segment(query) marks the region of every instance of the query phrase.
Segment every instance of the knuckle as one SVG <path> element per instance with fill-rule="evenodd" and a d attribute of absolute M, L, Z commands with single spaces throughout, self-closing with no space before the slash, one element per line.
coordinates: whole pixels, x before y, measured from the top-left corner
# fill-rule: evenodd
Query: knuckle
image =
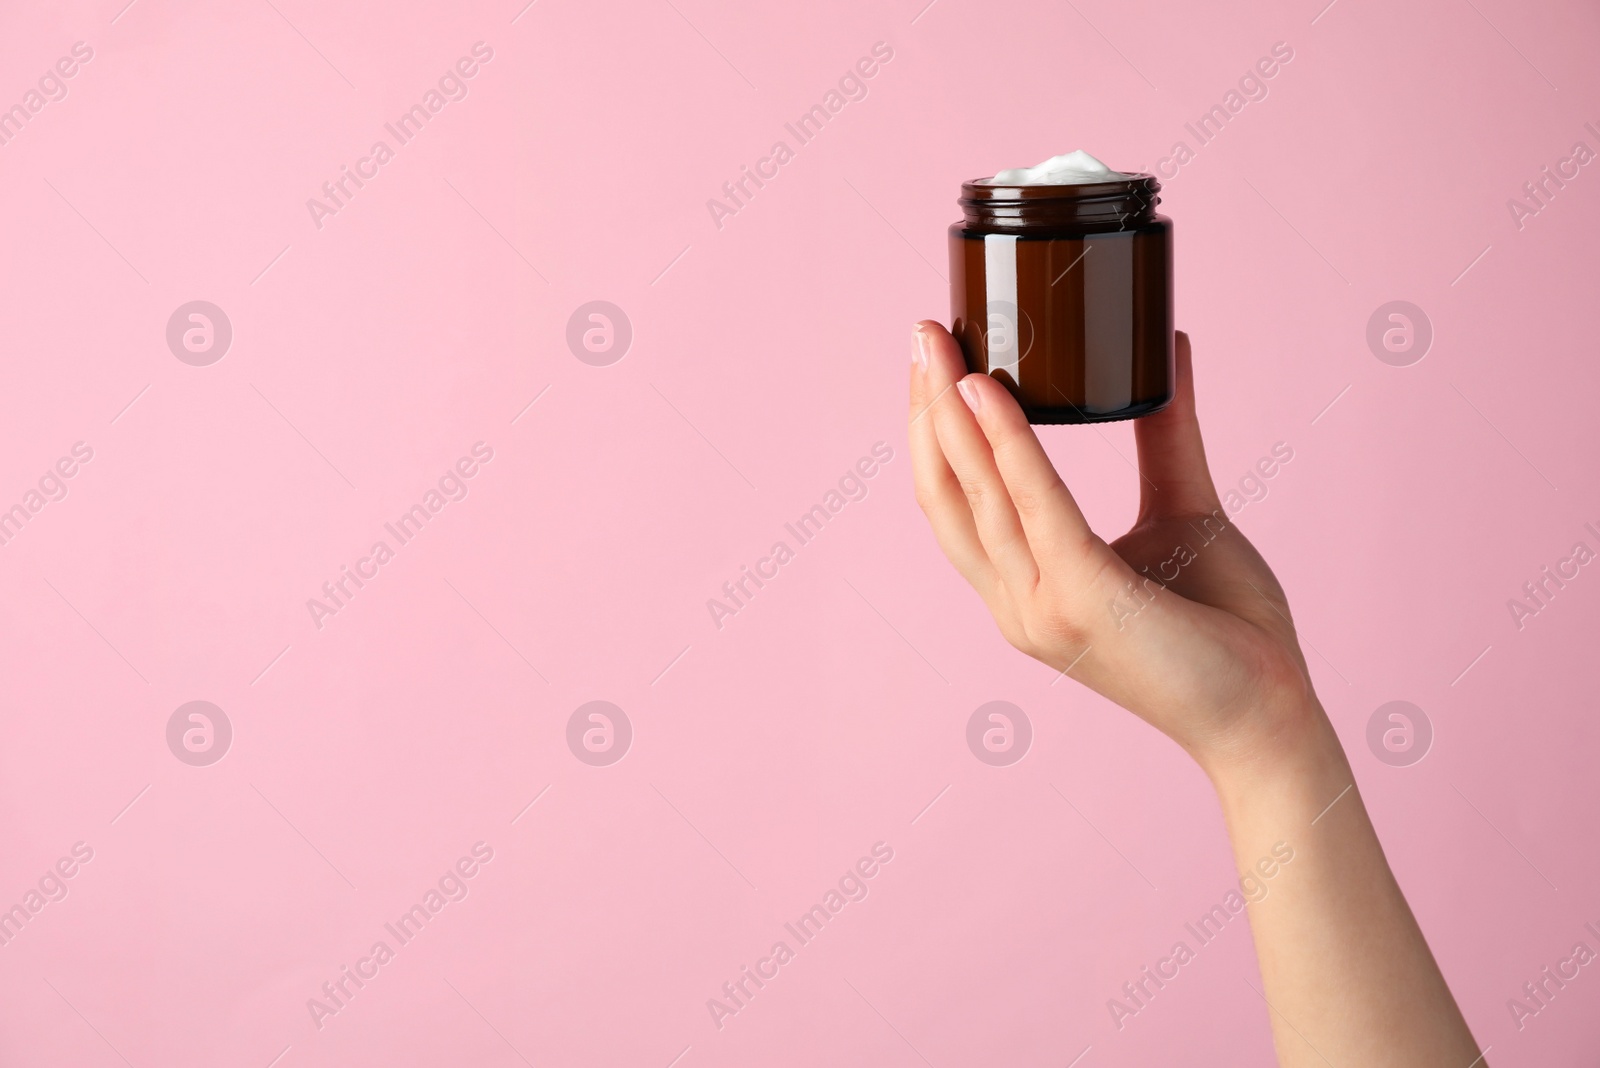
<path fill-rule="evenodd" d="M 1008 614 L 996 618 L 1002 635 L 1011 646 L 1029 656 L 1036 656 L 1037 644 L 1033 641 L 1026 623 L 1014 614 Z"/>
<path fill-rule="evenodd" d="M 989 506 L 991 496 L 988 487 L 982 479 L 967 475 L 959 476 L 959 483 L 963 492 L 974 512 L 977 513 Z"/>
<path fill-rule="evenodd" d="M 1065 651 L 1081 648 L 1088 644 L 1087 629 L 1065 606 L 1036 597 L 1034 603 L 1020 606 L 1005 619 L 1000 620 L 1002 632 L 1010 644 L 1026 654 L 1047 662 L 1056 658 Z"/>
<path fill-rule="evenodd" d="M 1041 613 L 1033 623 L 1033 640 L 1044 648 L 1059 649 L 1088 644 L 1087 630 L 1078 619 L 1061 609 L 1053 607 Z"/>
<path fill-rule="evenodd" d="M 1020 484 L 1011 488 L 1011 497 L 1019 513 L 1031 517 L 1045 513 L 1055 498 L 1054 487 L 1041 487 L 1024 484 Z"/>

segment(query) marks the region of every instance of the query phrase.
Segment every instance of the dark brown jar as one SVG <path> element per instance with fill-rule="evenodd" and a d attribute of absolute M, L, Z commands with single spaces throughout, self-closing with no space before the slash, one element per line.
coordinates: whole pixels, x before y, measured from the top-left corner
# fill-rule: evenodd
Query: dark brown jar
<path fill-rule="evenodd" d="M 992 374 L 1012 391 L 1032 424 L 1085 423 L 1135 418 L 1161 410 L 1171 399 L 1174 391 L 1172 221 L 1155 212 L 1160 184 L 1153 175 L 1140 174 L 1112 181 L 1072 185 L 994 185 L 972 180 L 962 185 L 963 220 L 949 227 L 953 333 L 962 346 L 969 371 Z"/>

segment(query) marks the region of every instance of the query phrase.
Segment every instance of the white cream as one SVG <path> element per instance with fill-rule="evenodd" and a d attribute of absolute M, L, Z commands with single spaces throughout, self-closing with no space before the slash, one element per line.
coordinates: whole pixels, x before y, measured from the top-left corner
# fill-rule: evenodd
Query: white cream
<path fill-rule="evenodd" d="M 1127 174 L 1111 170 L 1099 160 L 1081 149 L 1055 156 L 1035 166 L 1002 170 L 992 177 L 984 180 L 981 184 L 1000 185 L 1068 185 L 1115 181 L 1132 177 Z"/>

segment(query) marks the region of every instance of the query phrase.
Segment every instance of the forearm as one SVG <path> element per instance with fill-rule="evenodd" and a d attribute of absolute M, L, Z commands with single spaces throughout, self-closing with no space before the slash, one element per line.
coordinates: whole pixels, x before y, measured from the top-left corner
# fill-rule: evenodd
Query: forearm
<path fill-rule="evenodd" d="M 1264 881 L 1267 895 L 1248 909 L 1264 986 L 1258 990 L 1270 1015 L 1280 1063 L 1287 1068 L 1334 1065 L 1482 1068 L 1485 1064 L 1390 869 L 1354 781 L 1350 765 L 1320 705 L 1297 719 L 1304 725 L 1272 743 L 1271 754 L 1209 770 L 1219 795 L 1240 873 L 1253 871 L 1282 842 L 1293 850 L 1293 859 Z"/>

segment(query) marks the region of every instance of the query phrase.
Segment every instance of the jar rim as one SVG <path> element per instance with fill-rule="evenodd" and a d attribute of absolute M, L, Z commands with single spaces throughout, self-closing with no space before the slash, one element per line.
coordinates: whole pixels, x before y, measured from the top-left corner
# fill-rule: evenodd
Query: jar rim
<path fill-rule="evenodd" d="M 1039 234 L 1056 231 L 1104 231 L 1145 225 L 1156 218 L 1155 209 L 1160 202 L 1160 181 L 1153 175 L 1141 173 L 1111 181 L 1070 185 L 990 185 L 980 179 L 962 183 L 963 196 L 958 199 L 966 226 L 998 233 Z"/>
<path fill-rule="evenodd" d="M 960 203 L 976 206 L 1002 204 L 1022 204 L 1049 201 L 1078 201 L 1140 194 L 1154 196 L 1161 188 L 1159 179 L 1153 174 L 1138 171 L 1125 178 L 1102 182 L 1061 185 L 1020 185 L 992 183 L 988 178 L 978 178 L 963 182 Z"/>

